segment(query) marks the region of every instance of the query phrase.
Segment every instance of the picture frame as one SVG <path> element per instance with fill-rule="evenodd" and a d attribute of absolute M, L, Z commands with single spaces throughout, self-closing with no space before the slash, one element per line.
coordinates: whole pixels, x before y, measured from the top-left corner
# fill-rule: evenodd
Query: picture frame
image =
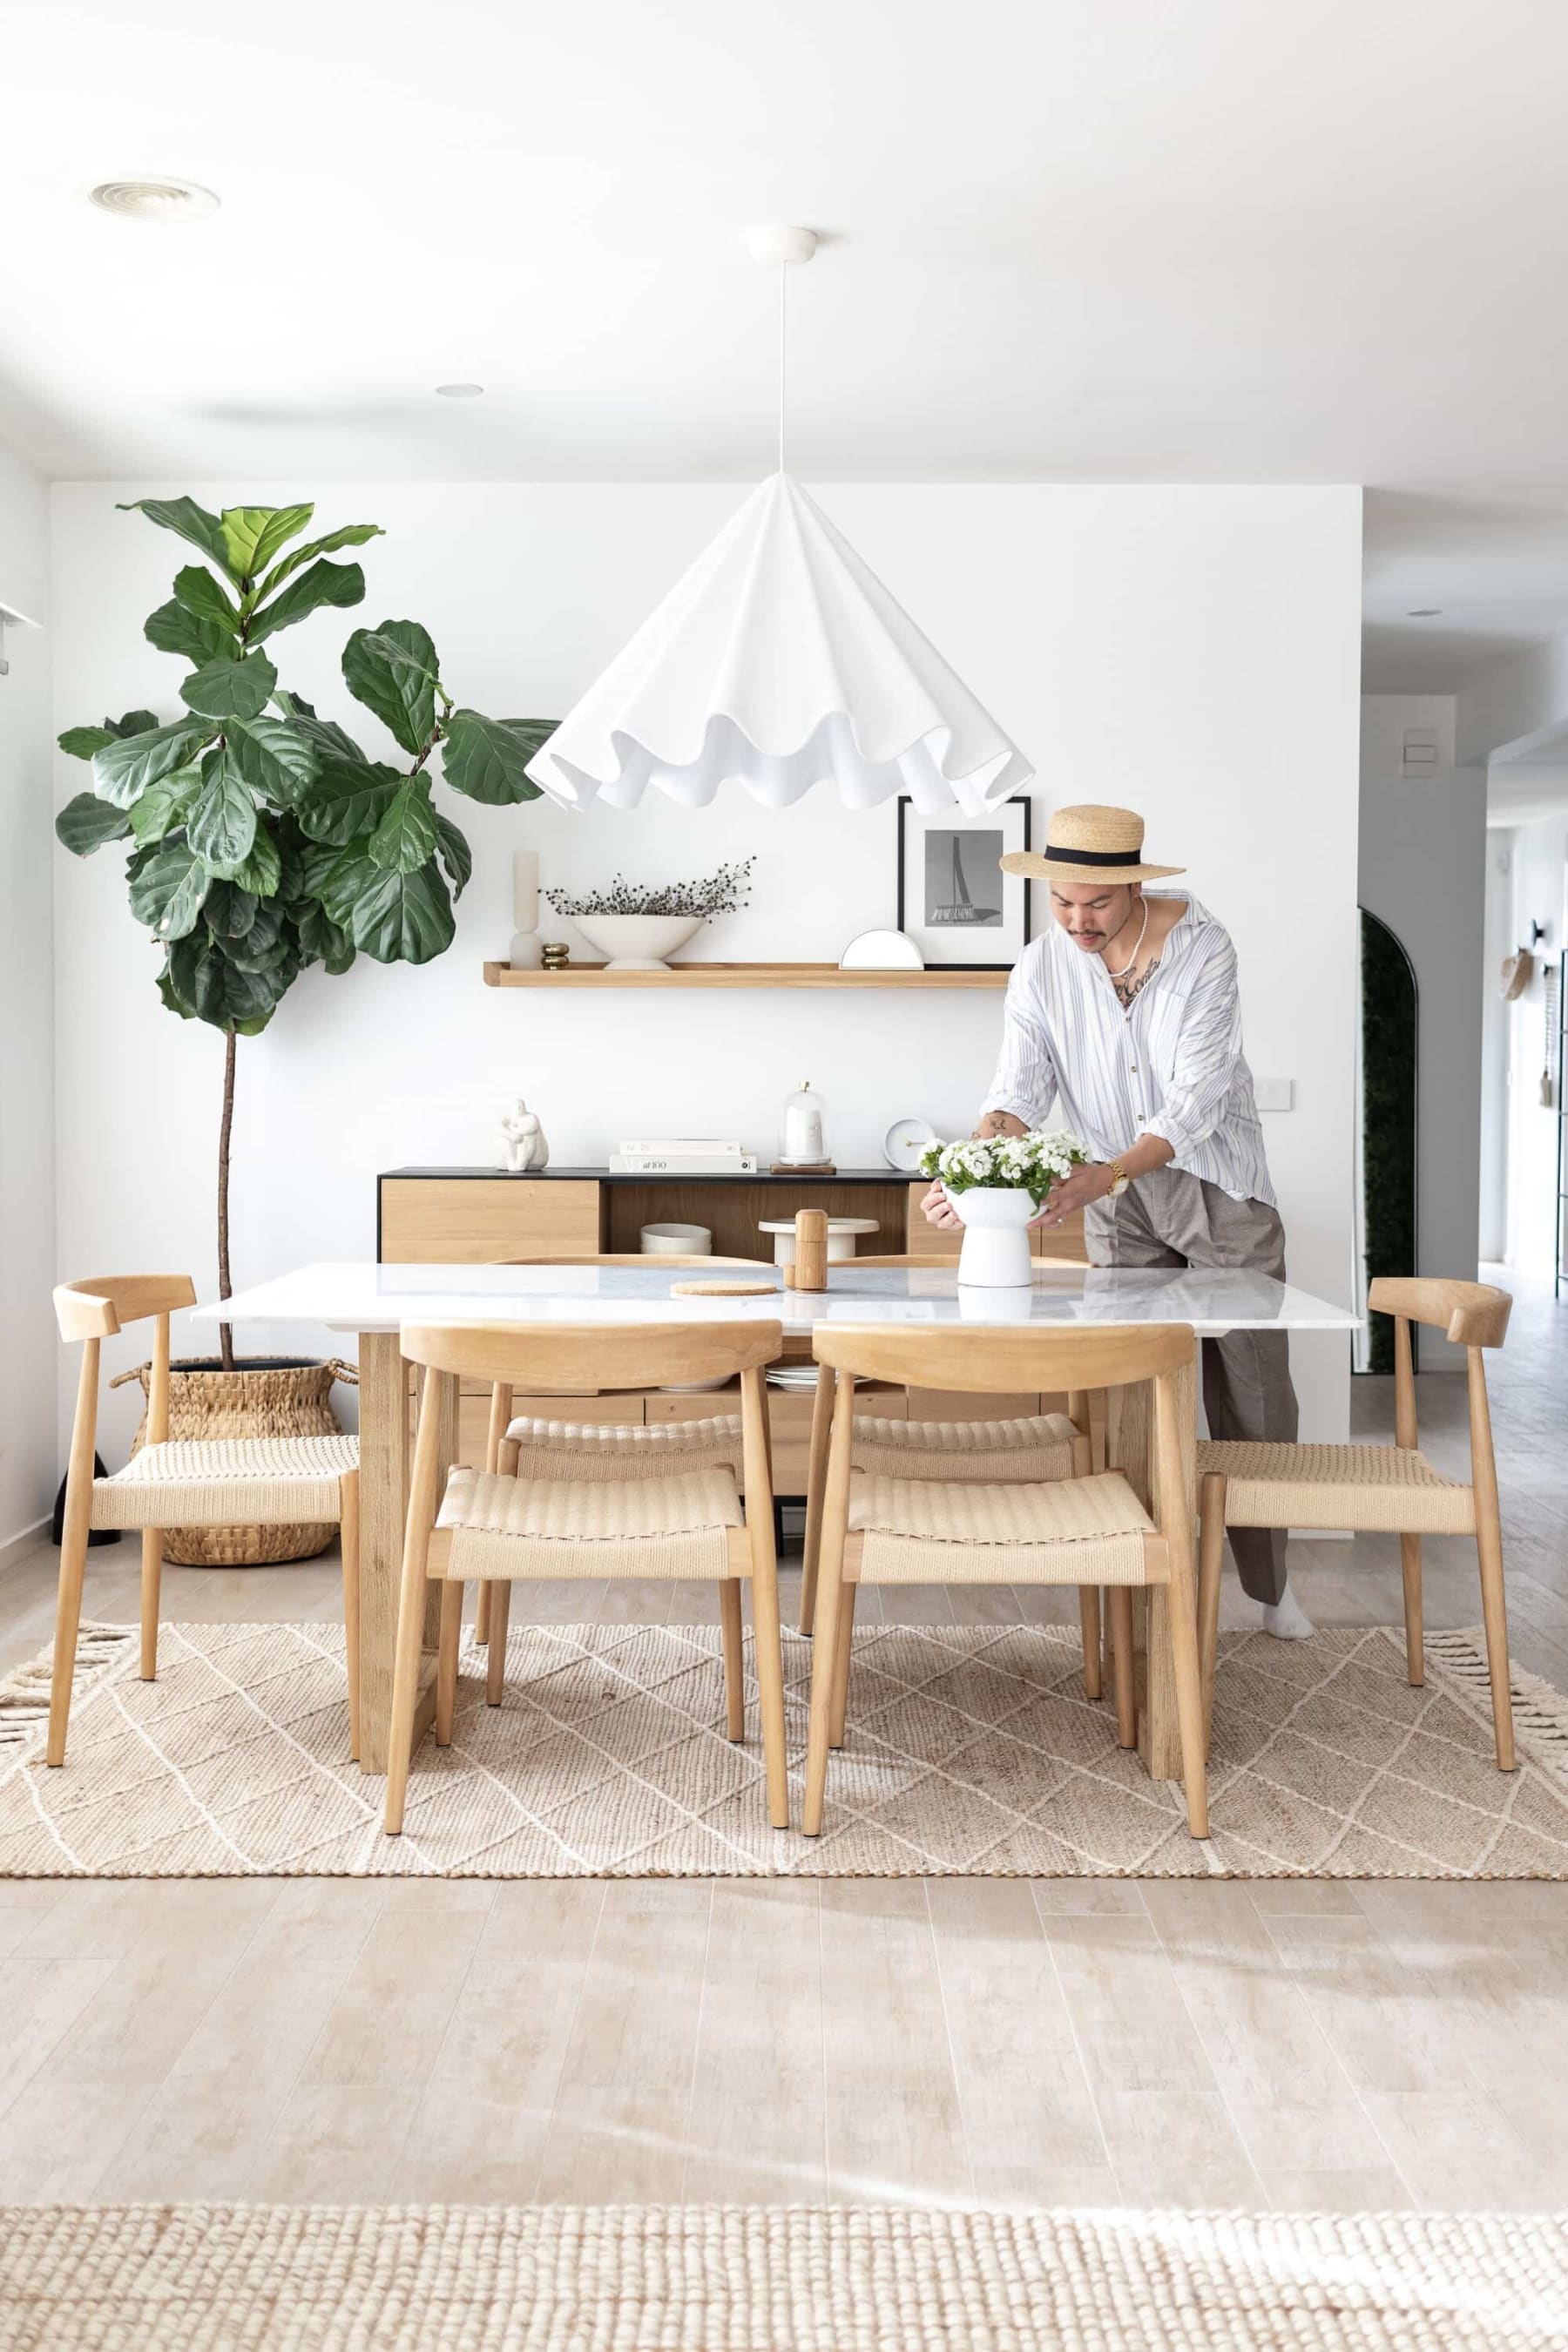
<path fill-rule="evenodd" d="M 1028 877 L 1002 874 L 997 864 L 1002 855 L 1030 848 L 1032 800 L 1017 794 L 981 817 L 963 817 L 952 810 L 924 817 L 908 794 L 898 798 L 898 928 L 918 945 L 928 968 L 975 971 L 1012 969 L 1030 939 L 1031 888 Z"/>

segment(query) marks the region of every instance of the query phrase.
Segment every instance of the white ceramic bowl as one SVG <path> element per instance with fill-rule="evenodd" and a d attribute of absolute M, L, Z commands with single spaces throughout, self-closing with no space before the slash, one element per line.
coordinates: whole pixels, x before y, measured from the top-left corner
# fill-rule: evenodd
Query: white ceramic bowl
<path fill-rule="evenodd" d="M 667 1223 L 644 1225 L 640 1233 L 640 1247 L 642 1255 L 711 1255 L 712 1240 L 710 1229 L 694 1224 Z"/>
<path fill-rule="evenodd" d="M 701 926 L 702 917 L 683 916 L 595 915 L 571 918 L 586 940 L 605 957 L 609 970 L 657 970 L 666 968 L 667 960 L 689 940 Z"/>
<path fill-rule="evenodd" d="M 827 1257 L 830 1262 L 839 1263 L 852 1259 L 856 1254 L 856 1236 L 862 1234 L 876 1234 L 879 1230 L 879 1221 L 864 1218 L 829 1218 L 827 1235 Z M 795 1222 L 792 1219 L 761 1221 L 759 1231 L 773 1235 L 775 1265 L 794 1265 L 795 1255 Z"/>

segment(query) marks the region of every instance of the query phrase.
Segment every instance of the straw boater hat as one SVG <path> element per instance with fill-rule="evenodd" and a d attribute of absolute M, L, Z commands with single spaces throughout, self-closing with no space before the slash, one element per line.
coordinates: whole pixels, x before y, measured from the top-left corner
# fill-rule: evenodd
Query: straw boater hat
<path fill-rule="evenodd" d="M 1083 804 L 1058 809 L 1047 822 L 1046 848 L 1008 853 L 1000 861 L 1003 871 L 1026 877 L 1124 884 L 1158 879 L 1184 872 L 1185 868 L 1143 862 L 1144 823 L 1136 813 L 1116 806 Z"/>

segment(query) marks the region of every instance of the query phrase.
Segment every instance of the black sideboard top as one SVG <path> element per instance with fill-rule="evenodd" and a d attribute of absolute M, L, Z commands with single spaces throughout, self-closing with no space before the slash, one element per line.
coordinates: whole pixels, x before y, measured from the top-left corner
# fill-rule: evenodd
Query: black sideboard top
<path fill-rule="evenodd" d="M 889 1167 L 879 1169 L 840 1169 L 832 1177 L 806 1174 L 773 1177 L 764 1169 L 754 1174 L 673 1171 L 647 1174 L 613 1172 L 603 1167 L 549 1167 L 542 1171 L 512 1171 L 495 1166 L 456 1166 L 452 1167 L 405 1167 L 380 1173 L 377 1181 L 432 1180 L 453 1181 L 469 1180 L 514 1181 L 521 1183 L 556 1181 L 591 1181 L 611 1185 L 677 1183 L 686 1185 L 711 1182 L 779 1186 L 793 1189 L 817 1184 L 889 1185 L 920 1181 L 915 1173 Z"/>

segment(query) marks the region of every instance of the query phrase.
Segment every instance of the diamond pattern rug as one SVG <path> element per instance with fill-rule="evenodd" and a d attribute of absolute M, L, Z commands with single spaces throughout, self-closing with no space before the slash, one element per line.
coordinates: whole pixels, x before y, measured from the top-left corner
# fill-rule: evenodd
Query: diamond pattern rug
<path fill-rule="evenodd" d="M 725 1738 L 717 1629 L 665 1625 L 524 1625 L 510 1633 L 505 1705 L 483 1704 L 483 1651 L 466 1651 L 452 1745 L 422 1745 L 411 1775 L 405 1835 L 380 1833 L 382 1787 L 349 1761 L 342 1631 L 319 1624 L 163 1626 L 157 1684 L 139 1681 L 135 1629 L 94 1627 L 84 1641 L 65 1768 L 43 1765 L 47 1660 L 0 1689 L 0 1875 L 133 1877 L 250 1874 L 533 1876 L 1286 1875 L 1568 1878 L 1568 1701 L 1531 1675 L 1515 1675 L 1521 1770 L 1506 1777 L 1494 1769 L 1484 1658 L 1468 1634 L 1430 1635 L 1426 1688 L 1405 1682 L 1402 1636 L 1386 1627 L 1321 1633 L 1296 1644 L 1253 1633 L 1222 1637 L 1210 1780 L 1212 1839 L 1189 1840 L 1179 1785 L 1151 1781 L 1137 1759 L 1117 1748 L 1111 1707 L 1084 1700 L 1077 1634 L 1036 1626 L 877 1626 L 857 1633 L 847 1742 L 830 1768 L 826 1832 L 817 1841 L 768 1827 L 754 1706 L 745 1745 Z M 795 1818 L 798 1820 L 811 1644 L 785 1636 Z"/>

